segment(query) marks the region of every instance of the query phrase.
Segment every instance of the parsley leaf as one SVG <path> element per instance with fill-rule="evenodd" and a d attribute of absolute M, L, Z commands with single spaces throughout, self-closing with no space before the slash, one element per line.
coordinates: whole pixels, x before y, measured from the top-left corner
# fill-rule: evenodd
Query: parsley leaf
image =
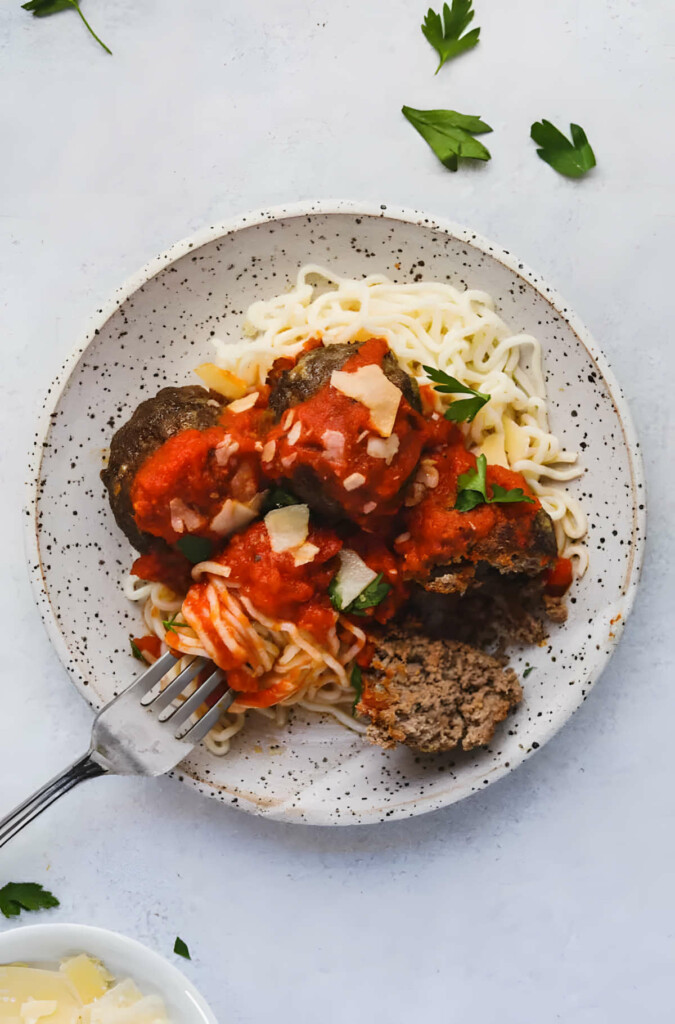
<path fill-rule="evenodd" d="M 139 660 L 144 661 L 142 653 L 140 649 L 136 643 L 133 638 L 130 638 L 130 643 L 132 654 L 135 658 Z"/>
<path fill-rule="evenodd" d="M 392 587 L 383 580 L 383 573 L 379 573 L 345 608 L 342 604 L 342 599 L 338 587 L 338 576 L 333 577 L 328 587 L 328 593 L 333 607 L 338 611 L 361 616 L 365 615 L 365 610 L 378 605 L 386 598 Z"/>
<path fill-rule="evenodd" d="M 522 678 L 524 679 L 528 677 L 534 669 L 534 666 L 530 665 L 523 670 L 522 674 Z"/>
<path fill-rule="evenodd" d="M 191 960 L 191 956 L 187 945 L 180 937 L 176 937 L 174 948 L 174 953 L 177 955 L 189 960 Z"/>
<path fill-rule="evenodd" d="M 580 178 L 596 165 L 596 158 L 583 129 L 577 124 L 570 124 L 572 142 L 548 120 L 534 123 L 531 127 L 531 137 L 538 147 L 537 152 L 540 158 L 549 164 L 555 170 L 562 175 L 573 178 Z"/>
<path fill-rule="evenodd" d="M 86 19 L 80 8 L 79 0 L 28 0 L 28 2 L 21 5 L 22 9 L 32 12 L 33 16 L 38 17 L 45 17 L 68 9 L 72 9 L 76 10 L 87 29 L 93 37 L 108 54 L 112 55 L 112 52 L 106 45 L 96 34 Z"/>
<path fill-rule="evenodd" d="M 461 114 L 451 110 L 418 110 L 404 105 L 402 112 L 428 144 L 441 162 L 452 171 L 457 171 L 459 158 L 474 159 L 486 161 L 491 158 L 489 151 L 472 136 L 493 131 L 491 127 L 475 116 Z"/>
<path fill-rule="evenodd" d="M 50 892 L 44 889 L 39 883 L 8 883 L 0 889 L 0 912 L 7 918 L 19 916 L 22 910 L 29 911 L 35 911 L 59 906 L 59 900 Z"/>
<path fill-rule="evenodd" d="M 362 697 L 363 685 L 362 672 L 360 667 L 358 664 L 354 664 L 351 674 L 350 680 L 351 684 L 355 691 L 355 696 L 352 707 L 352 716 L 355 716 L 356 712 L 356 708 Z"/>
<path fill-rule="evenodd" d="M 271 510 L 287 506 L 297 505 L 303 503 L 292 492 L 281 486 L 276 486 L 269 491 L 260 514 L 264 515 Z"/>
<path fill-rule="evenodd" d="M 351 614 L 360 615 L 365 614 L 365 610 L 378 605 L 386 598 L 391 589 L 391 585 L 383 580 L 383 573 L 379 573 L 375 579 L 352 601 L 345 611 Z"/>
<path fill-rule="evenodd" d="M 459 393 L 472 395 L 472 398 L 453 402 L 445 412 L 445 418 L 453 422 L 471 422 L 483 406 L 490 400 L 490 396 L 461 384 L 457 379 L 438 369 L 423 365 L 423 369 L 434 383 L 435 390 L 441 393 L 448 394 Z"/>
<path fill-rule="evenodd" d="M 445 62 L 476 46 L 479 40 L 480 28 L 473 29 L 465 35 L 461 35 L 475 17 L 472 8 L 472 0 L 452 0 L 452 9 L 445 3 L 443 7 L 443 18 L 430 7 L 421 28 L 423 34 L 439 55 L 440 61 L 435 73 L 436 75 Z"/>
<path fill-rule="evenodd" d="M 162 624 L 167 631 L 174 631 L 178 628 L 189 628 L 189 624 L 185 623 L 176 622 L 176 619 L 179 612 L 175 612 L 171 618 L 166 620 L 162 620 Z"/>
<path fill-rule="evenodd" d="M 210 558 L 213 552 L 213 544 L 211 540 L 207 538 L 187 534 L 179 538 L 176 543 L 176 546 L 187 559 L 194 564 L 204 561 Z"/>
<path fill-rule="evenodd" d="M 476 468 L 459 475 L 457 482 L 457 495 L 454 509 L 461 511 L 470 511 L 479 505 L 485 503 L 534 503 L 533 499 L 525 494 L 522 488 L 516 488 L 508 491 L 499 485 L 492 485 L 492 497 L 488 497 L 486 477 L 487 461 L 485 454 L 481 454 L 477 459 Z"/>

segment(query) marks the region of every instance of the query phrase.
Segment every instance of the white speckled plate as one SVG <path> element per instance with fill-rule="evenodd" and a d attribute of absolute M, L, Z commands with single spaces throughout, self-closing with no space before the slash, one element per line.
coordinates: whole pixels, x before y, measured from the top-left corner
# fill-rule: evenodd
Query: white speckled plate
<path fill-rule="evenodd" d="M 273 209 L 209 228 L 169 249 L 128 281 L 97 316 L 48 394 L 44 419 L 36 436 L 33 483 L 26 520 L 30 567 L 38 602 L 49 633 L 76 687 L 97 709 L 130 681 L 138 668 L 129 653 L 128 635 L 138 630 L 135 609 L 124 600 L 121 583 L 134 555 L 115 525 L 99 479 L 102 454 L 112 434 L 140 402 L 164 385 L 189 382 L 192 367 L 210 357 L 210 335 L 238 338 L 244 310 L 252 300 L 279 292 L 305 261 L 327 264 L 352 277 L 381 271 L 402 282 L 419 274 L 489 291 L 513 329 L 537 334 L 543 344 L 553 427 L 569 449 L 582 451 L 587 473 L 573 487 L 588 514 L 591 567 L 573 593 L 568 623 L 554 628 L 548 647 L 516 651 L 511 661 L 517 671 L 527 660 L 534 668 L 525 681 L 525 701 L 497 733 L 490 749 L 478 753 L 418 756 L 403 748 L 388 753 L 365 743 L 326 717 L 295 717 L 285 732 L 257 722 L 240 735 L 228 757 L 217 759 L 200 748 L 176 771 L 179 778 L 203 792 L 247 811 L 296 822 L 347 824 L 405 817 L 453 803 L 501 777 L 549 739 L 575 711 L 610 658 L 631 607 L 642 561 L 645 521 L 642 463 L 628 408 L 606 362 L 586 330 L 551 289 L 510 254 L 463 228 L 415 212 L 337 201 Z"/>

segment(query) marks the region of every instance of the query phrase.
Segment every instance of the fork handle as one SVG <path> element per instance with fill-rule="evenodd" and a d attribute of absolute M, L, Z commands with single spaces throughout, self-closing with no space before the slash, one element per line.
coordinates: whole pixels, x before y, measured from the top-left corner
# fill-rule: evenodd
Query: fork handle
<path fill-rule="evenodd" d="M 105 768 L 92 759 L 91 754 L 87 753 L 37 791 L 0 821 L 0 847 L 2 847 L 28 824 L 54 802 L 81 782 L 107 773 Z"/>

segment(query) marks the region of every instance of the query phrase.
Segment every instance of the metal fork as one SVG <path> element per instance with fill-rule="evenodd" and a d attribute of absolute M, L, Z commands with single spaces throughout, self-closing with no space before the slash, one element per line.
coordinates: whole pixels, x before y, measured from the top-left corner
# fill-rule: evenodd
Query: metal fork
<path fill-rule="evenodd" d="M 146 670 L 126 689 L 104 707 L 94 719 L 90 750 L 0 821 L 0 848 L 56 800 L 84 780 L 107 774 L 158 776 L 172 769 L 202 740 L 216 723 L 221 713 L 235 701 L 236 693 L 229 689 L 193 724 L 188 724 L 190 718 L 222 682 L 226 674 L 216 667 L 194 692 L 175 708 L 170 707 L 199 673 L 211 663 L 197 656 L 157 694 L 147 696 L 177 664 L 174 654 L 167 652 Z"/>

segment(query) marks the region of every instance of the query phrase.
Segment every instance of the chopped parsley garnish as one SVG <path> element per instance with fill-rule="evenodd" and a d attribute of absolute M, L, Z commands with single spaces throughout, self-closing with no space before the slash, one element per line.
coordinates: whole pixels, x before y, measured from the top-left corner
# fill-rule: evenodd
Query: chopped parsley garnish
<path fill-rule="evenodd" d="M 194 564 L 204 561 L 210 558 L 213 552 L 213 544 L 210 539 L 191 535 L 185 535 L 177 540 L 176 546 L 187 559 Z"/>
<path fill-rule="evenodd" d="M 43 909 L 47 909 L 59 906 L 59 900 L 50 892 L 44 889 L 39 883 L 10 883 L 0 888 L 0 912 L 7 918 L 19 916 L 22 910 L 29 911 L 37 911 Z"/>
<path fill-rule="evenodd" d="M 182 622 L 176 622 L 176 618 L 179 612 L 175 612 L 171 618 L 166 620 L 162 620 L 162 624 L 167 631 L 173 631 L 178 628 L 189 628 L 189 624 Z"/>
<path fill-rule="evenodd" d="M 596 158 L 583 129 L 577 124 L 570 124 L 571 141 L 547 119 L 534 123 L 531 127 L 531 137 L 538 147 L 537 152 L 540 158 L 546 162 L 555 170 L 562 175 L 573 178 L 580 178 L 596 165 Z"/>
<path fill-rule="evenodd" d="M 527 678 L 531 673 L 534 669 L 534 666 L 530 665 L 531 666 L 528 666 L 523 670 L 522 675 L 523 679 Z"/>
<path fill-rule="evenodd" d="M 492 128 L 476 116 L 466 115 L 450 110 L 418 110 L 404 105 L 402 112 L 428 144 L 441 162 L 451 171 L 457 171 L 459 158 L 474 159 L 486 161 L 492 158 L 488 149 L 475 139 L 474 135 L 491 132 Z"/>
<path fill-rule="evenodd" d="M 383 580 L 383 573 L 380 573 L 344 608 L 337 584 L 338 576 L 334 577 L 329 584 L 328 591 L 331 602 L 336 610 L 349 614 L 363 616 L 367 609 L 378 606 L 386 597 L 391 590 L 391 586 Z"/>
<path fill-rule="evenodd" d="M 356 663 L 352 669 L 350 680 L 351 684 L 355 691 L 355 696 L 352 707 L 352 716 L 355 716 L 356 712 L 356 708 L 362 697 L 363 683 L 361 667 Z"/>
<path fill-rule="evenodd" d="M 424 365 L 423 368 L 429 377 L 434 383 L 434 389 L 440 393 L 449 394 L 459 393 L 472 395 L 471 398 L 453 402 L 445 412 L 445 418 L 453 422 L 471 422 L 483 406 L 490 400 L 490 396 L 462 384 L 455 378 L 441 370 Z"/>
<path fill-rule="evenodd" d="M 176 937 L 174 948 L 174 953 L 177 955 L 189 960 L 191 960 L 190 952 L 187 945 L 180 937 Z"/>
<path fill-rule="evenodd" d="M 462 35 L 473 19 L 472 0 L 452 0 L 452 8 L 446 2 L 443 7 L 442 16 L 430 8 L 421 27 L 423 34 L 439 55 L 440 62 L 436 70 L 436 75 L 445 62 L 476 46 L 479 40 L 480 28 L 476 28 Z"/>
<path fill-rule="evenodd" d="M 139 660 L 144 661 L 142 653 L 140 649 L 132 637 L 130 641 L 131 650 L 134 657 Z"/>
<path fill-rule="evenodd" d="M 280 486 L 273 488 L 269 491 L 260 514 L 264 515 L 272 510 L 287 506 L 302 504 L 302 501 L 290 491 Z"/>
<path fill-rule="evenodd" d="M 488 497 L 487 490 L 486 476 L 487 460 L 485 455 L 481 454 L 477 459 L 476 469 L 460 475 L 457 481 L 457 496 L 454 508 L 460 511 L 469 511 L 484 503 L 534 503 L 533 499 L 525 494 L 521 487 L 508 490 L 496 484 L 492 485 L 492 497 Z"/>
<path fill-rule="evenodd" d="M 80 8 L 79 0 L 28 0 L 28 2 L 21 5 L 22 9 L 32 12 L 33 16 L 41 18 L 66 10 L 71 9 L 76 10 L 87 29 L 92 36 L 108 54 L 112 55 L 112 52 L 106 45 L 96 34 L 86 19 Z"/>

